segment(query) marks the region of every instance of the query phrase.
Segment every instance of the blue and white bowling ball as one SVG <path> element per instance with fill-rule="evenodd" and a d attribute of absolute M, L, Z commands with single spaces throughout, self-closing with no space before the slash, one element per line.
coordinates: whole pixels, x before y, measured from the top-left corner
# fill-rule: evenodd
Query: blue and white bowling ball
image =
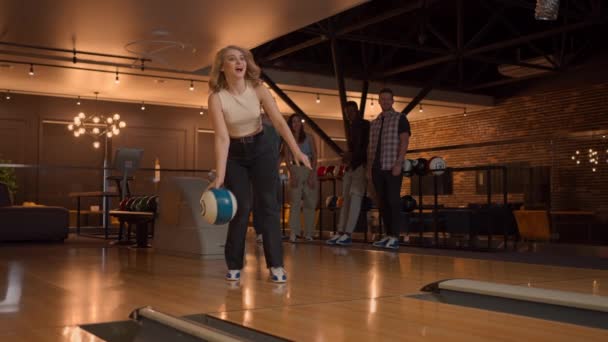
<path fill-rule="evenodd" d="M 202 209 L 201 216 L 209 223 L 215 225 L 222 225 L 230 222 L 235 215 L 237 210 L 237 202 L 235 196 L 229 190 L 222 188 L 213 188 L 215 189 L 210 189 L 204 192 L 201 197 L 200 202 Z"/>

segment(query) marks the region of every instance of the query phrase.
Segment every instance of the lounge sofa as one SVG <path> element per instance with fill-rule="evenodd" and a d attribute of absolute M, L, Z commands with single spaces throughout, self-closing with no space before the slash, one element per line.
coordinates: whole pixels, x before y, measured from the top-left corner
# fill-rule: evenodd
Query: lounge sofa
<path fill-rule="evenodd" d="M 12 204 L 7 185 L 0 182 L 0 241 L 62 241 L 66 239 L 68 235 L 69 217 L 69 212 L 66 208 L 49 206 L 17 206 Z"/>

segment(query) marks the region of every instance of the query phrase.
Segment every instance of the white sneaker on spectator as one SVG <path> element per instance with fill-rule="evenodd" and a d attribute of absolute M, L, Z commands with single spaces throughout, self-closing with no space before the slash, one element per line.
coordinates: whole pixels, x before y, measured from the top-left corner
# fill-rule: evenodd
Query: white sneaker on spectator
<path fill-rule="evenodd" d="M 326 244 L 331 245 L 335 245 L 337 240 L 341 238 L 342 235 L 338 233 L 335 233 L 330 239 L 326 240 Z"/>
<path fill-rule="evenodd" d="M 379 247 L 384 248 L 389 240 L 391 238 L 388 236 L 386 236 L 380 240 L 377 241 L 373 243 L 374 248 L 375 247 Z"/>

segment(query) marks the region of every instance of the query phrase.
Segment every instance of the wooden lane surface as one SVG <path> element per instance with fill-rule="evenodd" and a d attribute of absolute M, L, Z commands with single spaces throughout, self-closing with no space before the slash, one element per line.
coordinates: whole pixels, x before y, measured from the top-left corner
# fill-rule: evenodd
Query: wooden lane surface
<path fill-rule="evenodd" d="M 262 330 L 291 338 L 309 340 L 301 335 L 314 332 L 314 339 L 348 339 L 359 340 L 404 338 L 400 331 L 407 328 L 414 337 L 435 340 L 444 339 L 452 333 L 459 339 L 465 340 L 468 332 L 473 339 L 557 340 L 582 336 L 589 341 L 608 333 L 604 331 L 515 316 L 410 299 L 402 295 L 419 293 L 419 288 L 428 283 L 445 278 L 465 278 L 573 291 L 607 296 L 608 271 L 570 268 L 414 254 L 334 248 L 315 244 L 285 244 L 285 261 L 289 276 L 288 284 L 279 285 L 269 282 L 261 247 L 252 242 L 253 234 L 247 247 L 246 264 L 240 284 L 229 284 L 223 278 L 225 270 L 224 260 L 204 260 L 161 254 L 153 250 L 139 251 L 109 246 L 102 240 L 72 237 L 64 244 L 0 244 L 0 340 L 61 341 L 63 337 L 48 339 L 34 337 L 35 332 L 47 332 L 50 337 L 81 324 L 125 320 L 130 312 L 138 307 L 149 305 L 161 311 L 177 316 L 200 313 L 209 313 Z M 538 331 L 546 331 L 541 337 Z M 477 330 L 485 332 L 479 336 Z"/>

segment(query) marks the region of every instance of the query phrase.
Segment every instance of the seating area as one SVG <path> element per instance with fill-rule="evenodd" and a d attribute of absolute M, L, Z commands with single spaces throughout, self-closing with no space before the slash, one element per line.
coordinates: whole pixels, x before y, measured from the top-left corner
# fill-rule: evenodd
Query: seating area
<path fill-rule="evenodd" d="M 23 206 L 13 205 L 7 184 L 0 182 L 0 242 L 11 241 L 63 241 L 68 237 L 69 215 L 68 209 L 61 207 L 37 205 L 35 206 Z"/>

